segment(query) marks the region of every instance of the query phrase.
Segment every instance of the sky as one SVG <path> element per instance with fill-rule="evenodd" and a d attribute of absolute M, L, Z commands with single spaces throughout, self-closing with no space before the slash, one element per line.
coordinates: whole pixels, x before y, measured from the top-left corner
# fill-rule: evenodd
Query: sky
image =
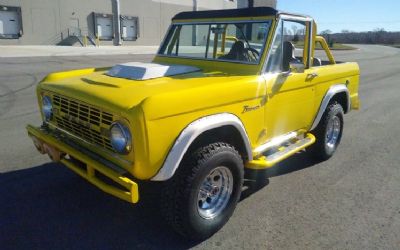
<path fill-rule="evenodd" d="M 316 20 L 318 27 L 318 32 L 329 29 L 333 32 L 339 32 L 343 30 L 358 31 L 370 31 L 379 28 L 383 28 L 387 31 L 400 31 L 400 0 L 278 0 L 277 8 L 282 11 L 292 12 L 302 14 L 306 14 L 311 16 Z"/>

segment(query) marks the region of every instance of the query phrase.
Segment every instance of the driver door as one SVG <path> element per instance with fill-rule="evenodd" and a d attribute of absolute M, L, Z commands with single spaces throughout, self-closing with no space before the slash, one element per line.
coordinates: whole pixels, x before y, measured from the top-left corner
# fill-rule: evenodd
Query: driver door
<path fill-rule="evenodd" d="M 268 99 L 265 108 L 265 125 L 267 129 L 267 140 L 295 131 L 308 128 L 313 120 L 314 94 L 314 88 L 310 76 L 313 74 L 306 68 L 308 51 L 308 33 L 312 24 L 300 21 L 285 20 L 281 20 L 278 25 L 268 59 L 267 64 L 266 72 L 263 76 L 267 85 L 267 95 Z M 302 64 L 303 68 L 297 72 L 293 69 L 285 69 L 284 62 L 284 42 L 291 42 L 296 48 L 291 63 Z"/>

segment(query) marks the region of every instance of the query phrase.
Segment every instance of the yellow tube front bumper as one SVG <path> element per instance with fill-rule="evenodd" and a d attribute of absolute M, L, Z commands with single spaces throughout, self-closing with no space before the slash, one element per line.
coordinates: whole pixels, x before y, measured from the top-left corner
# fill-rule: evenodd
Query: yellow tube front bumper
<path fill-rule="evenodd" d="M 128 202 L 133 203 L 138 203 L 139 197 L 138 184 L 129 178 L 105 165 L 55 137 L 50 131 L 28 125 L 27 128 L 28 134 L 33 140 L 35 145 L 41 153 L 48 153 L 53 160 L 58 160 L 53 155 L 60 156 L 59 160 L 67 167 L 103 191 Z M 97 178 L 101 175 L 119 185 L 111 185 L 103 181 L 102 178 Z M 68 155 L 84 164 L 84 167 L 78 165 L 72 160 L 62 156 Z"/>

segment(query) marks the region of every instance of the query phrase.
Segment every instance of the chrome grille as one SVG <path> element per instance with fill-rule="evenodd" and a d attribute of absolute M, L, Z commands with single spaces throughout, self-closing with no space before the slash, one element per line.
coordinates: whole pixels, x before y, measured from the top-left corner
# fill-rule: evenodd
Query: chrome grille
<path fill-rule="evenodd" d="M 109 150 L 113 151 L 109 137 L 109 130 L 113 120 L 113 115 L 98 108 L 76 100 L 55 94 L 53 96 L 54 116 L 53 120 L 59 128 L 63 129 L 76 136 L 83 139 L 88 142 L 98 145 Z"/>

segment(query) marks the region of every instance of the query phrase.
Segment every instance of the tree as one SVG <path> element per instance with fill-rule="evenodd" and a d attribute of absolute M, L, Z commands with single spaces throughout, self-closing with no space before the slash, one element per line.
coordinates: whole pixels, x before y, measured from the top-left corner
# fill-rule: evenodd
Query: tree
<path fill-rule="evenodd" d="M 327 30 L 321 31 L 320 35 L 321 35 L 326 39 L 329 46 L 329 47 L 333 47 L 333 40 L 331 38 L 332 31 L 328 29 Z"/>
<path fill-rule="evenodd" d="M 372 31 L 375 32 L 382 32 L 380 33 L 386 32 L 384 28 L 376 28 Z"/>
<path fill-rule="evenodd" d="M 297 34 L 297 31 L 298 29 L 296 25 L 292 25 L 291 27 L 293 32 L 293 34 Z"/>
<path fill-rule="evenodd" d="M 326 30 L 324 30 L 320 32 L 321 33 L 319 34 L 323 36 L 332 34 L 332 31 L 328 29 Z"/>
<path fill-rule="evenodd" d="M 386 32 L 384 28 L 377 28 L 373 30 L 373 39 L 374 43 L 383 44 L 385 43 L 384 38 Z"/>
<path fill-rule="evenodd" d="M 400 32 L 390 32 L 386 31 L 382 28 L 377 28 L 372 31 L 364 32 L 358 32 L 350 31 L 350 33 L 346 33 L 346 32 L 331 34 L 331 38 L 340 43 L 363 44 L 400 44 Z"/>
<path fill-rule="evenodd" d="M 299 41 L 298 29 L 296 25 L 292 25 L 291 27 L 293 32 L 294 38 L 293 37 L 293 42 L 296 43 Z"/>

